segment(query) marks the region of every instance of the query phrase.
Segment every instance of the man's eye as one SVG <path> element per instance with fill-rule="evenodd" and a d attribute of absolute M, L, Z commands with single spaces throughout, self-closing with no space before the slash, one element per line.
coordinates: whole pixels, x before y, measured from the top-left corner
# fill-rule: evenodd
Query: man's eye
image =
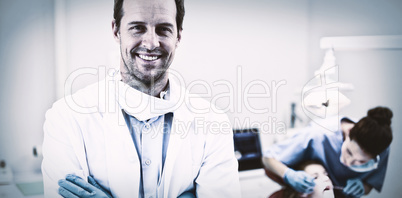
<path fill-rule="evenodd" d="M 166 27 L 162 27 L 158 28 L 160 32 L 161 32 L 168 33 L 166 32 L 172 33 L 172 30 L 170 28 Z"/>
<path fill-rule="evenodd" d="M 146 27 L 142 26 L 136 25 L 138 26 L 134 26 L 130 27 L 130 30 L 140 31 L 144 31 L 146 29 L 144 28 Z"/>

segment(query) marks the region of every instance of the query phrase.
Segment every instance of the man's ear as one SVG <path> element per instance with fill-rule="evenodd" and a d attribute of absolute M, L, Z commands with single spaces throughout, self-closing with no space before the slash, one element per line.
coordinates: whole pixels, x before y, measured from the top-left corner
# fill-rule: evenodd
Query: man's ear
<path fill-rule="evenodd" d="M 178 32 L 176 45 L 177 47 L 180 42 L 182 37 L 182 30 L 179 30 Z"/>
<path fill-rule="evenodd" d="M 119 28 L 118 28 L 115 20 L 113 18 L 112 22 L 112 26 L 113 36 L 116 41 L 116 42 L 120 43 L 120 33 Z"/>

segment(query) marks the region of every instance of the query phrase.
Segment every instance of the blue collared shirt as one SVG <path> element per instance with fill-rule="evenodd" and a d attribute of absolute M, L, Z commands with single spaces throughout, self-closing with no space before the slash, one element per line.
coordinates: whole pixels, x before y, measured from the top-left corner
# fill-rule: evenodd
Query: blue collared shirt
<path fill-rule="evenodd" d="M 141 165 L 141 176 L 139 197 L 156 198 L 159 194 L 158 190 L 161 183 L 163 168 L 165 160 L 171 127 L 173 114 L 170 113 L 152 118 L 146 121 L 141 121 L 123 111 L 123 114 L 133 139 Z"/>
<path fill-rule="evenodd" d="M 131 134 L 141 165 L 139 197 L 153 198 L 157 198 L 161 191 L 163 193 L 163 184 L 161 187 L 163 169 L 170 135 L 173 113 L 168 113 L 150 118 L 147 120 L 140 120 L 133 116 L 127 113 L 123 109 L 123 114 L 127 125 Z M 162 92 L 160 96 L 163 99 L 166 95 L 168 99 L 170 95 L 166 92 Z"/>

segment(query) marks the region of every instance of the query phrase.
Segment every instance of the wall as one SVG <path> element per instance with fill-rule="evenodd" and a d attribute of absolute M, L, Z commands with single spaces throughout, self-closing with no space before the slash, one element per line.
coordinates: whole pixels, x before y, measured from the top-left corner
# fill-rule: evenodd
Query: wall
<path fill-rule="evenodd" d="M 204 94 L 207 90 L 201 86 L 191 87 L 191 93 L 203 93 L 206 99 L 213 101 L 216 105 L 223 109 L 227 109 L 228 114 L 234 127 L 239 128 L 256 127 L 261 129 L 261 140 L 264 148 L 275 140 L 275 135 L 283 131 L 281 127 L 289 124 L 290 102 L 297 99 L 296 89 L 306 80 L 308 27 L 307 14 L 308 5 L 306 1 L 263 1 L 259 0 L 245 1 L 236 0 L 232 1 L 207 1 L 187 1 L 187 12 L 184 22 L 183 39 L 179 47 L 173 69 L 177 70 L 185 77 L 187 85 L 200 81 L 206 82 L 212 89 L 212 95 Z M 228 86 L 213 83 L 229 83 L 234 90 L 231 95 L 234 101 L 229 101 L 228 96 L 215 101 L 219 93 L 230 93 Z M 245 99 L 245 95 L 249 93 L 257 93 L 257 97 Z M 252 86 L 248 91 L 247 86 Z"/>
<path fill-rule="evenodd" d="M 87 1 L 71 0 L 67 1 L 63 0 L 61 2 L 62 7 L 60 8 L 65 14 L 65 19 L 59 22 L 64 25 L 65 30 L 64 34 L 65 44 L 64 54 L 67 60 L 66 68 L 65 79 L 73 72 L 83 68 L 97 68 L 101 67 L 114 68 L 119 66 L 119 62 L 115 57 L 120 55 L 118 45 L 114 40 L 112 36 L 112 27 L 111 23 L 113 18 L 113 1 L 107 0 L 87 0 Z M 90 74 L 83 74 L 74 80 L 73 85 L 73 92 L 104 77 Z M 64 90 L 64 87 L 59 88 Z"/>
<path fill-rule="evenodd" d="M 53 22 L 53 1 L 49 0 L 26 1 L 20 0 L 1 0 L 0 5 L 0 66 L 1 70 L 0 75 L 0 150 L 0 158 L 5 158 L 15 171 L 38 170 L 40 161 L 33 158 L 32 151 L 32 147 L 42 143 L 43 136 L 42 128 L 45 112 L 55 98 L 54 73 L 54 55 L 53 51 L 54 47 L 53 34 L 54 27 Z"/>
<path fill-rule="evenodd" d="M 402 80 L 399 75 L 402 74 L 402 69 L 400 66 L 402 54 L 402 50 L 362 50 L 360 51 L 335 51 L 335 55 L 339 66 L 339 75 L 340 81 L 351 83 L 355 86 L 355 90 L 351 92 L 345 92 L 345 95 L 351 99 L 352 104 L 342 110 L 341 114 L 359 117 L 364 116 L 368 109 L 380 105 L 389 107 L 394 111 L 394 115 L 392 127 L 394 132 L 394 139 L 391 147 L 391 151 L 388 169 L 382 193 L 372 192 L 369 197 L 399 197 L 399 191 L 402 187 L 400 176 L 400 167 L 399 165 L 402 161 L 402 157 L 398 152 L 402 147 L 401 123 L 398 121 L 402 119 L 402 108 L 400 104 L 402 97 L 402 91 L 400 87 Z M 315 1 L 311 0 L 309 8 L 309 19 L 310 23 L 309 34 L 309 65 L 310 74 L 321 66 L 324 51 L 319 49 L 319 38 L 327 36 L 348 36 L 371 35 L 402 35 L 402 26 L 397 24 L 402 24 L 402 2 L 397 0 L 377 1 L 373 0 L 369 1 L 349 1 L 345 0 L 335 1 Z"/>

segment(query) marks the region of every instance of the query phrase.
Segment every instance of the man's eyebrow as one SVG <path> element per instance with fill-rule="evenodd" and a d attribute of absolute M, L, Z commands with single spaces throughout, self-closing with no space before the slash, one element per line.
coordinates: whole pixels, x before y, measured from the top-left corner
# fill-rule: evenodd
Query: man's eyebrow
<path fill-rule="evenodd" d="M 163 22 L 165 23 L 158 23 L 159 26 L 164 26 L 173 28 L 175 26 L 173 24 L 168 22 Z"/>
<path fill-rule="evenodd" d="M 144 25 L 147 23 L 140 21 L 132 21 L 127 24 L 129 25 Z"/>
<path fill-rule="evenodd" d="M 146 25 L 146 23 L 142 21 L 132 21 L 127 24 L 129 25 Z M 156 25 L 161 26 L 169 27 L 173 28 L 175 26 L 171 23 L 167 22 L 162 22 L 164 23 L 159 23 Z"/>

